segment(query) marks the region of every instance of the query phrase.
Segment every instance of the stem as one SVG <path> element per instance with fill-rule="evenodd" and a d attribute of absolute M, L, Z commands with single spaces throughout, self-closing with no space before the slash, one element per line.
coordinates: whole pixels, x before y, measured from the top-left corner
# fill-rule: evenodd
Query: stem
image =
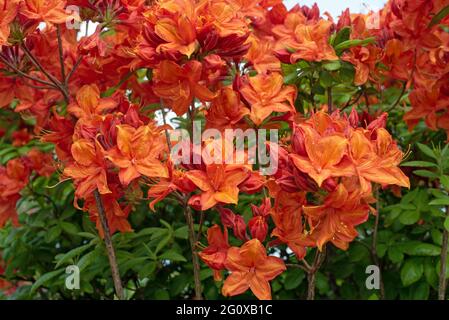
<path fill-rule="evenodd" d="M 59 56 L 61 68 L 61 74 L 62 80 L 64 83 L 66 78 L 65 74 L 64 57 L 63 53 L 63 49 L 61 33 L 60 27 L 61 26 L 57 25 L 57 34 L 58 44 Z"/>
<path fill-rule="evenodd" d="M 376 206 L 376 213 L 375 222 L 373 230 L 372 241 L 370 251 L 373 262 L 375 263 L 379 270 L 380 294 L 380 298 L 381 300 L 385 299 L 385 293 L 383 280 L 382 275 L 382 271 L 380 262 L 377 253 L 377 239 L 379 220 L 380 215 L 379 212 L 380 205 L 379 202 L 380 197 L 379 196 L 379 189 L 377 189 L 376 192 L 376 197 L 377 201 Z"/>
<path fill-rule="evenodd" d="M 195 249 L 196 247 L 196 241 L 192 211 L 190 207 L 187 203 L 187 198 L 184 204 L 184 211 L 186 220 L 188 227 L 188 232 L 190 245 L 191 249 L 193 268 L 194 274 L 195 300 L 202 300 L 202 289 L 200 277 L 200 268 L 199 259 Z"/>
<path fill-rule="evenodd" d="M 27 56 L 36 67 L 39 70 L 60 90 L 64 97 L 67 103 L 71 100 L 68 93 L 65 87 L 52 75 L 47 71 L 28 49 L 24 43 L 20 46 Z"/>
<path fill-rule="evenodd" d="M 446 278 L 446 268 L 448 252 L 448 243 L 449 233 L 448 231 L 445 227 L 443 233 L 443 238 L 441 252 L 441 261 L 439 277 L 438 298 L 440 300 L 445 300 L 447 283 Z M 449 206 L 447 207 L 446 208 L 446 217 L 449 217 Z"/>
<path fill-rule="evenodd" d="M 68 87 L 68 83 L 74 73 L 80 64 L 82 60 L 82 57 L 80 56 L 75 63 L 73 67 L 69 73 L 66 79 L 65 80 L 65 85 L 66 89 Z"/>
<path fill-rule="evenodd" d="M 342 109 L 341 107 L 341 111 L 345 110 L 346 109 L 351 106 L 352 106 L 358 102 L 363 95 L 364 93 L 364 89 L 362 89 L 355 98 L 356 99 L 352 100 L 350 99 Z"/>
<path fill-rule="evenodd" d="M 11 69 L 16 73 L 21 76 L 45 85 L 52 87 L 57 89 L 57 87 L 52 83 L 38 78 L 27 74 L 28 73 L 25 73 L 10 63 L 4 56 L 0 54 L 0 61 L 5 64 L 5 65 Z"/>
<path fill-rule="evenodd" d="M 404 82 L 403 85 L 401 92 L 399 96 L 393 105 L 386 110 L 387 113 L 391 111 L 399 104 L 403 97 L 405 93 L 407 85 L 407 82 Z"/>
<path fill-rule="evenodd" d="M 328 113 L 331 114 L 332 114 L 333 110 L 333 106 L 332 93 L 332 88 L 330 87 L 327 88 L 328 102 Z"/>
<path fill-rule="evenodd" d="M 314 300 L 315 298 L 316 278 L 316 274 L 318 270 L 319 270 L 325 259 L 326 255 L 326 248 L 324 245 L 323 250 L 324 251 L 319 251 L 319 249 L 317 249 L 315 257 L 314 262 L 311 269 L 309 270 L 307 278 L 308 278 L 308 283 L 307 300 Z"/>
<path fill-rule="evenodd" d="M 112 241 L 105 211 L 100 194 L 97 189 L 96 191 L 95 189 L 94 194 L 99 215 L 104 235 L 104 240 L 106 247 L 112 274 L 115 289 L 117 297 L 121 300 L 125 299 L 121 280 L 117 261 Z"/>

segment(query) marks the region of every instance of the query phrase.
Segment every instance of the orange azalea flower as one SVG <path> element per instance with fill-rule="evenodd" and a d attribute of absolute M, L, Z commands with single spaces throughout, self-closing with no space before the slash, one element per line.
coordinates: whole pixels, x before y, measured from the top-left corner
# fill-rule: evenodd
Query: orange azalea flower
<path fill-rule="evenodd" d="M 277 59 L 273 52 L 274 48 L 274 44 L 271 40 L 261 39 L 253 35 L 249 40 L 251 45 L 245 59 L 249 61 L 253 66 L 258 73 L 279 72 L 281 71 L 281 65 L 279 59 Z"/>
<path fill-rule="evenodd" d="M 258 239 L 252 239 L 244 244 L 241 248 L 235 247 L 231 247 L 228 251 L 225 266 L 231 273 L 227 278 L 224 283 L 222 290 L 223 296 L 233 296 L 241 294 L 250 289 L 259 300 L 271 300 L 271 290 L 269 282 L 286 270 L 284 262 L 279 258 L 271 256 L 267 256 L 265 248 Z"/>
<path fill-rule="evenodd" d="M 347 152 L 347 148 L 348 142 L 346 138 L 339 134 L 320 135 L 315 129 L 307 126 L 300 126 L 304 135 L 304 140 L 307 156 L 303 156 L 295 154 L 291 154 L 290 157 L 297 168 L 301 171 L 307 173 L 310 177 L 314 179 L 318 186 L 322 185 L 323 181 L 331 177 L 344 176 L 353 172 L 348 172 L 348 164 L 342 161 Z"/>
<path fill-rule="evenodd" d="M 271 235 L 279 238 L 270 244 L 274 244 L 280 242 L 285 243 L 295 254 L 298 259 L 303 259 L 306 253 L 306 246 L 314 246 L 314 242 L 309 239 L 304 227 L 302 217 L 302 207 L 306 200 L 304 192 L 290 193 L 283 191 L 279 191 L 275 198 L 275 205 L 271 213 L 274 222 L 276 226 Z"/>
<path fill-rule="evenodd" d="M 47 23 L 52 24 L 62 24 L 71 19 L 71 16 L 65 12 L 66 1 L 54 0 L 26 0 L 22 1 L 21 0 L 20 13 L 21 14 L 30 19 L 37 20 L 41 20 Z"/>
<path fill-rule="evenodd" d="M 245 100 L 250 104 L 251 108 L 250 118 L 258 127 L 272 112 L 288 112 L 295 113 L 294 102 L 296 98 L 296 89 L 292 86 L 283 86 L 284 81 L 282 75 L 278 73 L 272 73 L 267 75 L 261 74 L 254 77 L 247 78 L 247 82 L 240 88 L 240 91 Z"/>
<path fill-rule="evenodd" d="M 234 36 L 243 36 L 247 34 L 249 30 L 249 26 L 248 22 L 239 10 L 241 9 L 228 1 L 230 0 L 201 0 L 197 6 L 196 10 L 196 14 L 202 17 L 205 25 L 209 24 L 213 25 L 221 37 Z"/>
<path fill-rule="evenodd" d="M 89 118 L 95 115 L 102 115 L 105 111 L 109 111 L 117 107 L 118 103 L 114 99 L 110 98 L 100 98 L 100 91 L 96 84 L 86 85 L 79 89 L 76 95 L 76 102 L 71 103 L 67 108 L 68 112 L 80 119 L 83 118 Z"/>
<path fill-rule="evenodd" d="M 365 84 L 369 79 L 370 72 L 374 70 L 378 61 L 381 57 L 382 50 L 374 46 L 370 46 L 368 47 L 359 47 L 351 48 L 349 52 L 347 52 L 343 55 L 342 60 L 347 61 L 354 65 L 356 73 L 355 74 L 354 85 L 359 86 Z"/>
<path fill-rule="evenodd" d="M 231 165 L 211 164 L 206 166 L 206 171 L 196 170 L 187 171 L 186 175 L 202 192 L 200 196 L 201 210 L 207 210 L 219 203 L 237 204 L 239 191 L 238 185 L 248 178 L 248 171 L 242 167 L 238 168 Z"/>
<path fill-rule="evenodd" d="M 148 192 L 148 198 L 154 198 L 154 200 L 150 202 L 150 209 L 155 211 L 154 205 L 160 201 L 161 201 L 171 193 L 175 191 L 179 191 L 183 193 L 189 193 L 194 191 L 196 187 L 189 179 L 186 175 L 186 172 L 179 170 L 175 169 L 173 163 L 169 160 L 167 163 L 169 177 L 160 179 L 155 185 L 151 186 Z"/>
<path fill-rule="evenodd" d="M 17 214 L 16 207 L 17 202 L 20 198 L 19 194 L 14 196 L 4 197 L 0 197 L 0 228 L 4 227 L 7 222 L 11 221 L 14 226 L 19 226 L 19 222 Z"/>
<path fill-rule="evenodd" d="M 85 199 L 89 197 L 94 190 L 98 189 L 99 193 L 104 194 L 111 193 L 108 187 L 106 171 L 107 173 L 107 169 L 101 145 L 97 141 L 93 142 L 86 139 L 79 139 L 72 144 L 71 151 L 72 155 L 75 162 L 67 166 L 64 170 L 64 175 L 69 177 L 75 180 L 76 189 L 75 194 L 75 206 L 77 198 L 81 198 Z"/>
<path fill-rule="evenodd" d="M 18 10 L 18 6 L 19 0 L 0 0 L 0 16 L 2 17 L 0 23 L 0 47 L 6 44 L 8 40 L 10 33 L 10 25 L 15 18 L 17 14 Z M 0 107 L 2 106 L 0 102 Z"/>
<path fill-rule="evenodd" d="M 120 168 L 119 177 L 122 184 L 126 186 L 132 181 L 142 175 L 149 177 L 155 177 L 168 178 L 168 169 L 163 165 L 159 159 L 161 153 L 165 148 L 164 142 L 159 132 L 149 125 L 140 127 L 137 129 L 128 125 L 119 125 L 117 128 L 117 146 L 107 152 L 107 158 Z"/>
<path fill-rule="evenodd" d="M 244 116 L 249 115 L 250 111 L 241 101 L 238 93 L 231 88 L 227 87 L 221 90 L 217 98 L 215 98 L 211 104 L 211 107 L 207 110 L 206 117 L 206 124 L 208 128 L 223 129 L 230 128 L 234 128 L 242 120 Z"/>
<path fill-rule="evenodd" d="M 227 256 L 227 252 L 229 248 L 228 239 L 228 233 L 227 228 L 224 228 L 224 232 L 222 232 L 220 226 L 215 225 L 208 229 L 207 236 L 209 246 L 199 253 L 199 257 L 212 269 L 213 269 L 215 281 L 220 281 L 222 278 L 221 271 L 225 268 L 224 264 Z"/>
<path fill-rule="evenodd" d="M 6 168 L 1 166 L 0 167 L 0 197 L 8 197 L 17 194 L 25 187 L 28 182 L 29 170 L 25 165 L 21 159 L 17 158 L 11 160 L 6 164 Z"/>
<path fill-rule="evenodd" d="M 391 184 L 409 188 L 410 183 L 408 178 L 398 167 L 403 158 L 403 154 L 399 149 L 389 133 L 383 127 L 375 130 L 375 140 L 370 141 L 367 137 L 368 132 L 362 129 L 358 129 L 353 132 L 350 141 L 350 157 L 354 164 L 356 172 L 359 178 L 362 193 L 369 192 L 371 189 L 370 181 L 385 185 Z"/>
<path fill-rule="evenodd" d="M 25 187 L 28 182 L 29 170 L 20 159 L 15 159 L 8 161 L 5 169 L 5 167 L 0 166 L 0 229 L 10 220 L 14 226 L 18 226 L 19 224 L 16 208 L 16 204 L 20 197 L 19 192 Z"/>
<path fill-rule="evenodd" d="M 315 21 L 309 21 L 305 22 L 305 17 L 301 14 L 295 13 L 287 16 L 284 26 L 279 26 L 272 31 L 280 38 L 276 46 L 276 50 L 280 55 L 284 55 L 290 52 L 294 51 L 290 56 L 290 62 L 295 63 L 299 60 L 313 61 L 334 60 L 338 60 L 334 50 L 329 43 L 330 31 L 333 25 L 333 22 L 322 19 Z"/>
<path fill-rule="evenodd" d="M 363 200 L 359 190 L 349 193 L 344 184 L 339 184 L 335 190 L 327 196 L 323 205 L 319 206 L 305 206 L 303 209 L 305 214 L 309 219 L 312 228 L 311 232 L 311 238 L 315 240 L 319 250 L 322 250 L 323 245 L 330 241 L 336 246 L 342 250 L 346 250 L 349 244 L 358 234 L 355 227 L 368 219 L 370 207 Z"/>
<path fill-rule="evenodd" d="M 185 15 L 179 15 L 181 16 L 170 18 L 162 18 L 157 21 L 155 27 L 155 34 L 166 42 L 159 45 L 156 49 L 158 53 L 167 51 L 170 52 L 178 52 L 185 55 L 189 58 L 198 47 L 198 42 L 196 39 L 196 32 L 194 23 Z"/>
<path fill-rule="evenodd" d="M 174 62 L 167 60 L 163 60 L 155 71 L 154 78 L 155 83 L 153 89 L 156 95 L 162 98 L 165 104 L 172 108 L 175 113 L 180 116 L 186 113 L 192 103 L 195 97 L 203 101 L 211 101 L 216 95 L 212 92 L 201 83 L 202 64 L 197 61 L 190 61 L 181 67 Z"/>

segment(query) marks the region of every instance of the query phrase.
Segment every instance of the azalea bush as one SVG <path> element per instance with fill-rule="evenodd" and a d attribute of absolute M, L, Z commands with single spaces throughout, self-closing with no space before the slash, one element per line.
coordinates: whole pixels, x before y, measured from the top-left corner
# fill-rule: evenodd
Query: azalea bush
<path fill-rule="evenodd" d="M 348 9 L 336 18 L 318 8 L 298 4 L 288 10 L 281 0 L 0 0 L 0 298 L 12 299 L 445 299 L 448 278 L 449 186 L 449 3 L 445 0 L 390 0 L 382 10 L 353 14 Z M 66 285 L 72 269 L 80 276 L 76 289 Z M 377 271 L 377 285 L 368 286 L 369 269 Z"/>

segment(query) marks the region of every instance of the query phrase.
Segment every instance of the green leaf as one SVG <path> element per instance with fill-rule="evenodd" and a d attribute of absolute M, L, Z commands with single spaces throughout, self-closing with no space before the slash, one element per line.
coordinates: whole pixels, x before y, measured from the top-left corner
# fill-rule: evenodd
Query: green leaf
<path fill-rule="evenodd" d="M 440 181 L 442 185 L 443 185 L 446 190 L 449 190 L 449 176 L 445 175 L 444 175 L 440 177 Z"/>
<path fill-rule="evenodd" d="M 431 148 L 426 145 L 419 143 L 417 143 L 418 148 L 426 155 L 436 160 L 438 159 L 438 158 L 435 153 Z"/>
<path fill-rule="evenodd" d="M 347 26 L 347 27 L 342 28 L 336 35 L 334 40 L 333 45 L 336 46 L 350 39 L 350 36 L 351 28 Z"/>
<path fill-rule="evenodd" d="M 436 173 L 426 170 L 417 170 L 413 171 L 413 173 L 418 176 L 427 178 L 436 179 L 438 178 L 438 175 Z"/>
<path fill-rule="evenodd" d="M 375 42 L 375 38 L 373 37 L 369 37 L 371 38 L 363 39 L 357 39 L 344 41 L 335 46 L 335 50 L 338 51 L 342 51 L 348 49 L 352 47 L 361 46 L 365 46 L 371 43 L 373 43 Z"/>
<path fill-rule="evenodd" d="M 79 231 L 78 227 L 72 223 L 66 222 L 62 221 L 64 222 L 60 222 L 60 227 L 61 225 L 62 230 L 69 234 L 73 235 L 77 235 Z"/>
<path fill-rule="evenodd" d="M 418 256 L 436 256 L 440 255 L 441 249 L 437 246 L 433 244 L 425 243 L 423 243 L 415 244 L 414 243 L 408 246 L 407 245 L 403 248 L 405 253 L 409 255 Z"/>
<path fill-rule="evenodd" d="M 444 223 L 444 227 L 449 233 L 449 217 L 446 217 Z"/>
<path fill-rule="evenodd" d="M 427 300 L 428 298 L 430 289 L 428 284 L 425 282 L 420 282 L 412 288 L 412 298 L 415 300 Z"/>
<path fill-rule="evenodd" d="M 401 275 L 401 280 L 404 286 L 408 286 L 418 281 L 422 277 L 424 269 L 422 263 L 415 259 L 410 259 L 405 262 L 405 263 L 401 270 L 400 277 Z"/>
<path fill-rule="evenodd" d="M 31 288 L 31 293 L 33 293 L 39 288 L 45 284 L 52 279 L 58 276 L 63 273 L 64 269 L 60 269 L 58 270 L 57 270 L 43 274 L 33 285 Z"/>
<path fill-rule="evenodd" d="M 48 243 L 50 243 L 56 240 L 60 235 L 62 230 L 60 226 L 58 225 L 57 225 L 53 227 L 45 234 L 45 241 Z"/>
<path fill-rule="evenodd" d="M 291 290 L 297 288 L 302 282 L 305 278 L 305 273 L 303 270 L 299 269 L 293 269 L 288 272 L 284 282 L 284 286 L 286 290 Z"/>
<path fill-rule="evenodd" d="M 155 262 L 150 262 L 142 265 L 142 268 L 139 270 L 138 275 L 139 273 L 139 278 L 143 279 L 148 277 L 152 275 L 155 271 L 157 267 L 157 263 Z"/>
<path fill-rule="evenodd" d="M 182 239 L 188 239 L 188 227 L 186 226 L 184 226 L 179 228 L 174 231 L 174 237 Z"/>
<path fill-rule="evenodd" d="M 176 262 L 180 261 L 181 262 L 185 262 L 187 261 L 185 257 L 178 253 L 172 250 L 171 250 L 169 251 L 168 251 L 159 256 L 160 259 L 168 260 Z"/>
<path fill-rule="evenodd" d="M 410 161 L 408 162 L 402 163 L 401 166 L 414 167 L 438 167 L 435 163 L 424 161 Z"/>
<path fill-rule="evenodd" d="M 449 197 L 444 197 L 446 198 L 441 198 L 435 199 L 429 202 L 429 205 L 432 205 L 445 206 L 449 205 Z"/>
<path fill-rule="evenodd" d="M 94 245 L 94 243 L 91 243 L 75 248 L 63 255 L 58 255 L 59 258 L 55 268 L 57 268 L 63 264 L 67 262 L 71 259 L 81 254 L 86 250 L 92 246 Z"/>
<path fill-rule="evenodd" d="M 388 249 L 388 258 L 394 263 L 399 263 L 403 261 L 404 255 L 402 251 L 397 246 L 393 246 Z"/>
<path fill-rule="evenodd" d="M 415 210 L 406 210 L 408 211 L 403 211 L 400 216 L 399 219 L 400 222 L 405 225 L 410 225 L 414 224 L 419 220 L 420 216 L 420 215 L 419 211 Z"/>
<path fill-rule="evenodd" d="M 431 259 L 426 259 L 424 262 L 424 275 L 426 280 L 429 285 L 434 286 L 438 281 L 438 277 Z"/>
<path fill-rule="evenodd" d="M 332 86 L 334 81 L 332 75 L 327 71 L 324 70 L 320 72 L 320 83 L 323 87 L 327 88 Z"/>
<path fill-rule="evenodd" d="M 340 69 L 341 68 L 341 64 L 339 60 L 335 60 L 337 61 L 332 61 L 324 63 L 323 64 L 323 68 L 329 71 L 336 71 Z"/>
<path fill-rule="evenodd" d="M 438 24 L 448 15 L 449 15 L 449 5 L 445 7 L 438 13 L 433 17 L 429 25 L 430 28 Z"/>

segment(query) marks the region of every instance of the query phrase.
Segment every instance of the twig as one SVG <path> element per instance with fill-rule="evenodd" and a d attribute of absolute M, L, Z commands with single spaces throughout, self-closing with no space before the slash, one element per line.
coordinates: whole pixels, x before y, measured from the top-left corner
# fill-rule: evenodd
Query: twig
<path fill-rule="evenodd" d="M 333 106 L 332 93 L 332 88 L 330 87 L 327 88 L 328 102 L 328 113 L 331 114 L 332 114 L 333 110 Z"/>
<path fill-rule="evenodd" d="M 446 276 L 446 267 L 448 252 L 448 243 L 449 233 L 448 231 L 445 227 L 443 233 L 443 238 L 441 250 L 441 258 L 439 278 L 438 295 L 438 299 L 441 300 L 445 300 L 447 283 Z M 449 206 L 447 206 L 446 209 L 446 217 L 449 217 Z"/>
<path fill-rule="evenodd" d="M 200 267 L 199 260 L 198 256 L 196 252 L 196 241 L 192 211 L 190 207 L 187 203 L 187 197 L 184 203 L 184 212 L 188 228 L 189 241 L 190 243 L 192 258 L 194 277 L 195 300 L 202 300 L 202 289 L 200 277 Z"/>
<path fill-rule="evenodd" d="M 29 75 L 26 73 L 17 68 L 8 61 L 4 56 L 0 54 L 0 59 L 5 65 L 11 69 L 16 73 L 21 76 L 45 85 L 50 86 L 54 88 L 58 89 L 53 83 L 43 80 L 33 76 Z"/>
<path fill-rule="evenodd" d="M 67 78 L 65 80 L 65 86 L 68 87 L 68 83 L 74 73 L 78 67 L 82 60 L 82 57 L 80 56 L 75 63 L 73 67 L 67 76 Z"/>
<path fill-rule="evenodd" d="M 296 268 L 297 268 L 304 270 L 307 274 L 309 271 L 310 270 L 306 267 L 302 265 L 298 264 L 286 264 L 287 267 Z"/>
<path fill-rule="evenodd" d="M 340 109 L 342 111 L 353 105 L 357 103 L 363 95 L 364 94 L 364 90 L 362 89 L 358 94 L 355 99 L 351 100 L 351 99 L 346 103 L 344 107 Z"/>
<path fill-rule="evenodd" d="M 197 244 L 200 240 L 202 235 L 202 231 L 204 223 L 204 217 L 205 219 L 204 211 L 201 211 L 200 217 L 200 221 L 198 233 L 196 238 L 196 242 Z"/>
<path fill-rule="evenodd" d="M 61 30 L 59 25 L 56 25 L 58 43 L 59 57 L 61 68 L 61 73 L 62 81 L 65 83 L 66 76 L 65 75 L 64 56 L 63 53 L 63 47 L 61 34 Z"/>
<path fill-rule="evenodd" d="M 66 88 L 52 75 L 43 67 L 39 61 L 31 52 L 26 46 L 23 42 L 21 46 L 21 47 L 27 56 L 36 67 L 37 68 L 60 90 L 64 97 L 67 103 L 70 101 L 70 97 L 68 93 Z"/>
<path fill-rule="evenodd" d="M 382 270 L 380 262 L 377 253 L 377 239 L 379 220 L 380 215 L 379 213 L 380 205 L 379 203 L 380 199 L 379 190 L 377 187 L 376 194 L 376 200 L 377 198 L 376 207 L 376 212 L 374 228 L 373 227 L 372 241 L 370 251 L 373 262 L 375 263 L 379 270 L 380 294 L 380 298 L 381 300 L 385 299 L 385 295 L 384 286 L 382 275 Z"/>
<path fill-rule="evenodd" d="M 307 300 L 314 300 L 315 298 L 316 278 L 316 274 L 318 270 L 319 270 L 325 259 L 326 255 L 326 246 L 324 246 L 322 251 L 319 251 L 318 247 L 317 249 L 313 265 L 312 266 L 308 273 L 308 283 Z"/>
<path fill-rule="evenodd" d="M 404 95 L 406 90 L 407 84 L 408 83 L 404 82 L 403 85 L 401 92 L 399 96 L 393 105 L 390 106 L 386 111 L 387 113 L 391 111 L 399 104 L 402 99 Z"/>
<path fill-rule="evenodd" d="M 117 261 L 111 237 L 107 219 L 105 211 L 100 194 L 98 190 L 94 190 L 94 195 L 104 235 L 104 240 L 106 247 L 112 274 L 116 294 L 119 300 L 124 300 L 124 294 Z"/>

